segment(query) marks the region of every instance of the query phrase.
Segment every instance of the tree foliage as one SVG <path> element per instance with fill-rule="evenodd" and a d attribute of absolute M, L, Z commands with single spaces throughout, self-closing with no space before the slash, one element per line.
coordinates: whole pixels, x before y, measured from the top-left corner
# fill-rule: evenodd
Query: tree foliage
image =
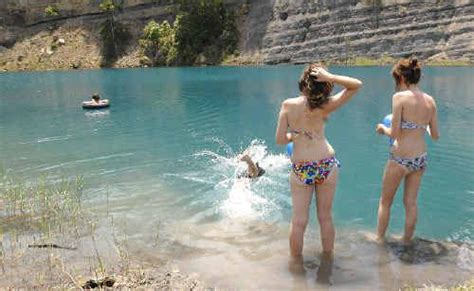
<path fill-rule="evenodd" d="M 112 12 L 119 8 L 120 5 L 115 3 L 113 0 L 102 0 L 99 6 L 102 11 L 108 12 L 112 11 Z"/>
<path fill-rule="evenodd" d="M 144 50 L 145 55 L 152 59 L 152 64 L 156 66 L 169 66 L 175 64 L 177 55 L 177 46 L 175 38 L 176 33 L 175 28 L 178 24 L 179 19 L 177 19 L 172 27 L 167 20 L 159 24 L 152 20 L 145 26 L 143 38 L 140 40 L 140 44 Z"/>
<path fill-rule="evenodd" d="M 116 3 L 114 0 L 102 0 L 99 6 L 102 11 L 106 12 L 107 18 L 101 25 L 100 29 L 100 33 L 102 38 L 102 49 L 103 63 L 102 65 L 106 66 L 110 66 L 123 52 L 127 44 L 130 35 L 126 26 L 121 23 L 115 19 L 115 13 L 121 9 L 121 5 Z"/>
<path fill-rule="evenodd" d="M 235 23 L 235 18 L 234 14 L 226 9 L 222 0 L 178 0 L 177 5 L 176 18 L 172 26 L 166 21 L 160 24 L 154 21 L 150 21 L 145 28 L 141 44 L 144 49 L 145 55 L 152 58 L 154 65 L 192 65 L 201 62 L 203 58 L 205 63 L 217 63 L 221 61 L 226 54 L 232 54 L 236 50 L 238 41 L 238 34 Z"/>
<path fill-rule="evenodd" d="M 207 55 L 212 58 L 219 57 L 223 57 L 208 55 L 217 51 L 223 53 L 235 50 L 237 42 L 234 40 L 237 36 L 237 31 L 235 27 L 234 15 L 227 11 L 222 0 L 201 0 L 197 1 L 187 0 L 180 0 L 180 25 L 176 30 L 176 37 L 178 45 L 179 61 L 184 64 L 192 64 L 196 61 L 196 57 L 201 54 Z"/>
<path fill-rule="evenodd" d="M 49 5 L 49 6 L 46 7 L 44 11 L 46 17 L 55 17 L 60 15 L 59 10 L 58 11 L 57 7 Z"/>

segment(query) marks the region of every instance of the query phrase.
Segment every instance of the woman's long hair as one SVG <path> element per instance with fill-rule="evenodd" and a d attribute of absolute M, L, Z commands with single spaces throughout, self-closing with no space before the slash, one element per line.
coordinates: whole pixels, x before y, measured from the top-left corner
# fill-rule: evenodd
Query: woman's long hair
<path fill-rule="evenodd" d="M 304 70 L 300 78 L 298 83 L 300 92 L 307 98 L 308 105 L 310 109 L 320 108 L 329 101 L 329 98 L 333 88 L 333 84 L 329 82 L 321 82 L 317 81 L 317 77 L 310 75 L 317 67 L 327 69 L 322 64 L 314 63 L 307 66 Z"/>

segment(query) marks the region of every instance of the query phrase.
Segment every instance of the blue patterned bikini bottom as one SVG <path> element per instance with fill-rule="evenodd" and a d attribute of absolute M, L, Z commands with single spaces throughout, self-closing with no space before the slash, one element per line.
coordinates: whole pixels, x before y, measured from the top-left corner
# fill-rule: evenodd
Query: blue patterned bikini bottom
<path fill-rule="evenodd" d="M 421 170 L 426 168 L 427 164 L 427 153 L 423 153 L 422 155 L 412 158 L 405 158 L 393 155 L 394 154 L 390 153 L 390 160 L 392 160 L 405 167 L 410 171 L 416 171 Z"/>

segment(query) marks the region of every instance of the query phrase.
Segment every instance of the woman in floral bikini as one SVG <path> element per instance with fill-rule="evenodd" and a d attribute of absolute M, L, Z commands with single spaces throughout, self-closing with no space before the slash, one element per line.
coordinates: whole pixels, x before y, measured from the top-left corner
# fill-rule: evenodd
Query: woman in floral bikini
<path fill-rule="evenodd" d="M 332 74 L 319 64 L 310 64 L 304 70 L 299 82 L 301 96 L 285 100 L 282 104 L 276 131 L 276 143 L 283 145 L 293 141 L 294 146 L 291 158 L 293 164 L 290 176 L 290 182 L 292 197 L 292 217 L 289 241 L 292 258 L 301 258 L 305 230 L 308 222 L 309 208 L 314 191 L 318 192 L 316 196 L 317 215 L 320 226 L 323 254 L 332 256 L 334 246 L 335 232 L 332 220 L 332 204 L 338 177 L 339 162 L 335 157 L 335 151 L 325 137 L 324 126 L 330 114 L 346 103 L 361 88 L 362 82 L 354 78 Z M 334 83 L 345 87 L 340 93 L 330 96 Z"/>

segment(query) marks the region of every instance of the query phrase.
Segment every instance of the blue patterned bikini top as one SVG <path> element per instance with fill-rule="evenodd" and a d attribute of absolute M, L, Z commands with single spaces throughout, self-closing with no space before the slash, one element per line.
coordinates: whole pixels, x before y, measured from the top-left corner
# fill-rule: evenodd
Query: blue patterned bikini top
<path fill-rule="evenodd" d="M 422 129 L 426 130 L 427 129 L 427 125 L 419 125 L 415 123 L 410 121 L 402 120 L 401 123 L 401 128 L 404 129 Z"/>

